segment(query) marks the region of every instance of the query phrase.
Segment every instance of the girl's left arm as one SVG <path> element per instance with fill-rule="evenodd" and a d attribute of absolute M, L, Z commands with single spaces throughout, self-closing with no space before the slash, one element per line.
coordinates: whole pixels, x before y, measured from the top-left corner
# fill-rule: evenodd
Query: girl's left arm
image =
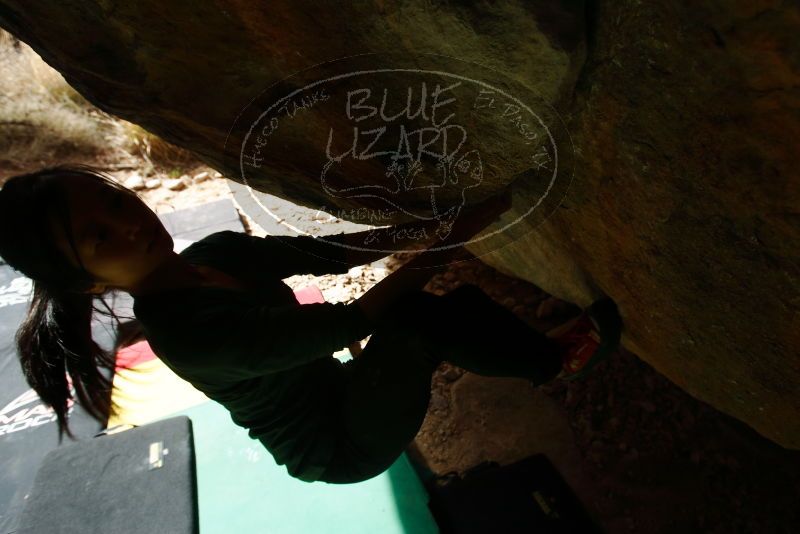
<path fill-rule="evenodd" d="M 342 260 L 351 266 L 368 264 L 385 257 L 397 251 L 404 250 L 417 246 L 423 248 L 430 243 L 435 234 L 433 232 L 438 225 L 438 221 L 432 221 L 406 223 L 359 232 L 351 233 L 344 233 L 324 237 L 325 240 L 336 244 L 329 246 L 343 250 Z"/>
<path fill-rule="evenodd" d="M 433 223 L 422 223 L 409 223 L 359 232 L 338 234 L 317 238 L 309 236 L 279 236 L 271 235 L 260 237 L 228 230 L 216 233 L 213 237 L 227 244 L 233 257 L 241 257 L 244 264 L 240 267 L 256 278 L 267 271 L 281 279 L 298 274 L 346 274 L 353 266 L 367 264 L 378 260 L 397 250 L 403 250 L 415 245 L 430 245 Z"/>

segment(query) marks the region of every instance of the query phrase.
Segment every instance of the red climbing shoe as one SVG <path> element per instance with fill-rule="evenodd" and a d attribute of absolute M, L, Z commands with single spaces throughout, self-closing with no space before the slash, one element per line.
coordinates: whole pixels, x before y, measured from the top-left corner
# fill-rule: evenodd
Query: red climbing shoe
<path fill-rule="evenodd" d="M 615 304 L 609 299 L 602 299 L 594 303 L 580 315 L 557 327 L 547 332 L 547 336 L 554 339 L 562 348 L 563 363 L 561 372 L 556 378 L 567 381 L 582 377 L 601 361 L 607 358 L 618 346 L 621 330 L 621 322 Z"/>

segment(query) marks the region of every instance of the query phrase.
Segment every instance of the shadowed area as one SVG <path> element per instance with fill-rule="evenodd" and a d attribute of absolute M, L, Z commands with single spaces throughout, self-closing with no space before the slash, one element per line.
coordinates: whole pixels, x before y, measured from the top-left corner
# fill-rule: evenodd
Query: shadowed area
<path fill-rule="evenodd" d="M 797 178 L 800 119 L 798 108 L 800 8 L 787 2 L 755 3 L 735 0 L 646 4 L 630 1 L 610 3 L 549 1 L 530 8 L 525 2 L 432 4 L 424 1 L 325 6 L 312 2 L 273 2 L 267 6 L 230 0 L 189 4 L 81 2 L 70 0 L 53 4 L 0 0 L 0 24 L 31 46 L 92 103 L 191 151 L 233 180 L 243 179 L 237 156 L 245 145 L 252 101 L 304 87 L 334 65 L 299 73 L 321 63 L 371 52 L 394 52 L 393 68 L 413 66 L 417 54 L 436 53 L 452 59 L 432 61 L 473 80 L 489 80 L 526 97 L 553 135 L 552 144 L 560 149 L 558 190 L 540 210 L 498 237 L 467 247 L 501 272 L 533 282 L 550 293 L 585 307 L 603 293 L 614 298 L 624 319 L 623 345 L 692 395 L 741 420 L 784 447 L 800 448 L 800 360 L 800 182 Z M 385 208 L 386 196 L 342 196 L 347 188 L 376 186 L 388 163 L 377 158 L 336 162 L 326 190 L 320 182 L 329 132 L 349 132 L 353 121 L 339 108 L 320 106 L 282 130 L 276 150 L 265 151 L 262 166 L 247 169 L 249 186 L 309 206 Z M 457 94 L 466 127 L 482 156 L 481 193 L 466 197 L 467 206 L 537 166 L 520 157 L 523 143 L 511 142 L 508 116 L 466 113 L 480 89 L 465 83 Z M 544 174 L 514 184 L 515 204 L 494 229 L 522 215 L 541 194 Z M 428 188 L 406 188 L 393 222 L 431 215 Z M 394 95 L 403 95 L 410 78 L 397 76 L 379 80 Z M 444 204 L 457 208 L 461 188 L 440 191 Z M 341 84 L 332 101 L 364 86 Z"/>

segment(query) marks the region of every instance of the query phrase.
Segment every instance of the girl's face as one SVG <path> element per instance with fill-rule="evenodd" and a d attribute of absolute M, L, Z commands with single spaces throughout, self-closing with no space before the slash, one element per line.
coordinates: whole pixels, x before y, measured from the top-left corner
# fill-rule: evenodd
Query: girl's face
<path fill-rule="evenodd" d="M 171 237 L 153 211 L 131 191 L 117 189 L 110 185 L 81 175 L 72 175 L 63 179 L 69 207 L 69 220 L 76 251 L 84 267 L 92 276 L 97 283 L 86 292 L 101 293 L 108 288 L 128 289 L 135 286 L 172 254 L 174 244 Z M 62 222 L 55 216 L 51 216 L 51 224 L 57 245 L 65 256 L 74 266 L 79 267 L 79 262 L 70 244 Z"/>

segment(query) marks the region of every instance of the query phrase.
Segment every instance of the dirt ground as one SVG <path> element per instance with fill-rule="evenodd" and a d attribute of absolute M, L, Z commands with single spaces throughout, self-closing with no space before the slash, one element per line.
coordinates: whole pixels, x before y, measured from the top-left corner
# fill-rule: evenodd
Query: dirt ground
<path fill-rule="evenodd" d="M 524 379 L 480 377 L 444 363 L 433 377 L 431 407 L 413 446 L 436 474 L 465 470 L 487 459 L 506 464 L 539 452 L 547 455 L 597 524 L 608 533 L 690 533 L 780 533 L 797 532 L 800 518 L 797 501 L 800 490 L 800 452 L 786 450 L 757 435 L 752 429 L 684 393 L 634 354 L 621 350 L 584 379 L 571 383 L 554 382 L 535 389 Z M 580 312 L 576 307 L 551 297 L 532 284 L 503 275 L 464 252 L 464 260 L 431 279 L 425 290 L 441 295 L 464 283 L 473 283 L 532 326 L 543 332 Z M 184 170 L 182 187 L 165 175 L 144 177 L 161 181 L 136 192 L 159 214 L 233 196 L 225 178 L 197 164 Z M 329 302 L 349 302 L 362 294 L 405 260 L 400 254 L 380 262 L 352 269 L 347 275 L 296 276 L 286 280 L 294 289 L 315 282 Z M 290 218 L 302 218 L 295 207 L 277 199 L 273 208 Z M 135 165 L 109 171 L 123 184 L 137 173 Z M 246 214 L 240 213 L 246 232 L 264 235 Z M 337 225 L 342 221 L 316 217 L 319 225 Z"/>
<path fill-rule="evenodd" d="M 800 495 L 800 451 L 789 451 L 765 439 L 744 424 L 691 397 L 630 352 L 621 350 L 584 379 L 570 383 L 554 382 L 534 390 L 523 380 L 480 377 L 445 364 L 434 375 L 431 408 L 415 443 L 434 472 L 462 471 L 486 459 L 507 464 L 539 452 L 547 455 L 601 528 L 609 533 L 635 532 L 650 533 L 782 533 L 797 532 L 800 524 L 797 500 Z M 428 290 L 441 294 L 463 283 L 473 283 L 542 332 L 579 310 L 557 300 L 550 317 L 536 318 L 539 302 L 555 302 L 535 286 L 505 276 L 477 261 L 456 265 L 430 282 Z"/>

